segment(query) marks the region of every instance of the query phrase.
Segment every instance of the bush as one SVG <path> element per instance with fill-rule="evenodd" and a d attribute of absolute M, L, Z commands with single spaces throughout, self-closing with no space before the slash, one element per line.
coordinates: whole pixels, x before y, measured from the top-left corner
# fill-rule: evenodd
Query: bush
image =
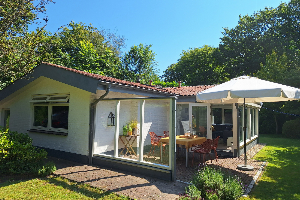
<path fill-rule="evenodd" d="M 294 120 L 286 121 L 283 126 L 282 131 L 282 132 L 285 137 L 292 138 L 298 138 L 299 140 L 300 136 L 300 119 L 296 119 Z"/>
<path fill-rule="evenodd" d="M 238 177 L 234 177 L 226 175 L 219 170 L 206 166 L 197 172 L 193 178 L 192 184 L 186 188 L 186 195 L 181 197 L 183 199 L 187 199 L 188 197 L 191 199 L 206 199 L 213 200 L 211 199 L 222 200 L 231 200 L 238 199 L 243 193 L 243 186 L 241 182 Z"/>
<path fill-rule="evenodd" d="M 19 133 L 10 131 L 6 131 L 2 128 L 0 131 L 0 173 L 5 174 L 28 174 L 43 175 L 47 175 L 51 173 L 55 170 L 55 166 L 53 167 L 54 163 L 49 163 L 44 166 L 43 160 L 46 158 L 47 154 L 46 150 L 36 148 L 32 144 L 32 139 L 26 134 Z"/>

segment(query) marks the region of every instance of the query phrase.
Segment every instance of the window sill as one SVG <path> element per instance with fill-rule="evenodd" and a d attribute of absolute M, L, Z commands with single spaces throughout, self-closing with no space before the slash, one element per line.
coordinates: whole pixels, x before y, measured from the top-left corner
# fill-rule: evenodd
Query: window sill
<path fill-rule="evenodd" d="M 66 136 L 69 134 L 65 132 L 50 131 L 38 129 L 31 129 L 27 131 L 31 132 L 42 133 L 48 134 L 59 135 Z"/>

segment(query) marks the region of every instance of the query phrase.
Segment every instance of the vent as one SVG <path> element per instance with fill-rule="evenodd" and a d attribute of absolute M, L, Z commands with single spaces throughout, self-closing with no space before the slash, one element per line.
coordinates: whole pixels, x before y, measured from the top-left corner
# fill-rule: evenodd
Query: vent
<path fill-rule="evenodd" d="M 70 96 L 68 95 L 70 94 L 52 94 L 54 95 L 50 94 L 52 95 L 34 95 L 32 98 L 31 102 L 41 102 L 39 103 L 46 102 L 68 102 Z"/>
<path fill-rule="evenodd" d="M 49 96 L 47 100 L 47 102 L 67 102 L 69 99 L 69 95 L 64 95 L 62 96 Z"/>
<path fill-rule="evenodd" d="M 46 102 L 47 98 L 47 96 L 35 96 L 32 98 L 32 102 Z"/>

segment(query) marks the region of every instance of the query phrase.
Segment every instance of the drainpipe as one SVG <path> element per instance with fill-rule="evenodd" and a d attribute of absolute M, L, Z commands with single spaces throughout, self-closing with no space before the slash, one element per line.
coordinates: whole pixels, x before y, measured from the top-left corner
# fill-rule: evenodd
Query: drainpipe
<path fill-rule="evenodd" d="M 90 111 L 90 123 L 89 140 L 89 155 L 88 160 L 89 158 L 89 164 L 92 165 L 93 150 L 93 146 L 95 131 L 95 124 L 96 108 L 97 103 L 103 99 L 107 96 L 110 90 L 110 85 L 105 85 L 106 92 L 100 98 L 96 100 L 92 103 L 91 102 Z"/>

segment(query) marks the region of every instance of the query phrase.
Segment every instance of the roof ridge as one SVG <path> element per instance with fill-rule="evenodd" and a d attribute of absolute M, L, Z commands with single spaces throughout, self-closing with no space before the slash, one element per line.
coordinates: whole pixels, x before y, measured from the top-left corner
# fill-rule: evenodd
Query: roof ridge
<path fill-rule="evenodd" d="M 43 64 L 48 65 L 70 71 L 87 76 L 92 77 L 90 78 L 95 78 L 99 80 L 105 81 L 113 83 L 118 83 L 127 86 L 131 86 L 144 88 L 152 90 L 157 90 L 162 92 L 165 89 L 161 88 L 157 88 L 157 87 L 153 85 L 149 85 L 133 82 L 125 80 L 117 79 L 119 78 L 110 77 L 98 74 L 91 73 L 89 72 L 83 71 L 76 69 L 70 68 L 55 64 L 44 62 L 42 62 Z M 171 92 L 170 94 L 172 94 Z"/>
<path fill-rule="evenodd" d="M 193 96 L 197 94 L 199 92 L 215 86 L 216 85 L 205 85 L 191 86 L 171 87 L 160 88 L 155 85 L 150 85 L 132 82 L 131 81 L 123 80 L 112 77 L 105 76 L 88 72 L 83 71 L 76 69 L 70 68 L 55 64 L 44 62 L 42 62 L 43 64 L 59 68 L 76 73 L 100 80 L 104 82 L 108 82 L 117 84 L 125 86 L 127 86 L 144 89 L 171 94 L 171 95 L 188 96 Z"/>

